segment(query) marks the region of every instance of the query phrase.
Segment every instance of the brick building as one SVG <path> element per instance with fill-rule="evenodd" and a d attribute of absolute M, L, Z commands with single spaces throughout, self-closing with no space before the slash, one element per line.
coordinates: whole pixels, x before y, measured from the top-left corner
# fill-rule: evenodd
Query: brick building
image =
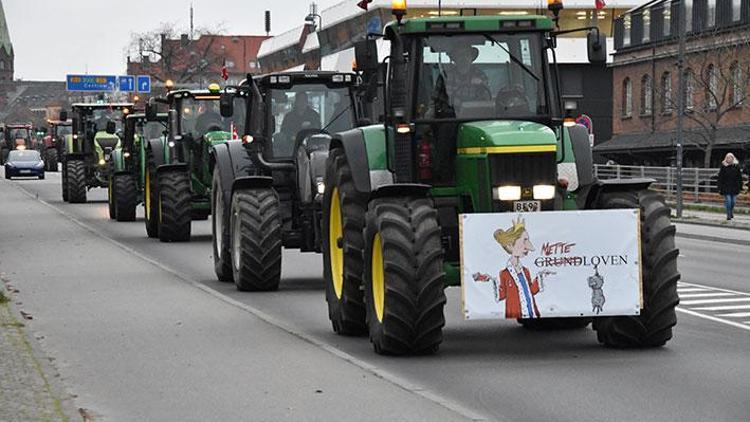
<path fill-rule="evenodd" d="M 220 81 L 222 67 L 226 65 L 229 75 L 228 83 L 236 84 L 246 77 L 246 73 L 257 73 L 259 69 L 257 54 L 261 44 L 267 37 L 251 35 L 204 35 L 192 40 L 186 33 L 175 40 L 162 35 L 160 42 L 160 52 L 154 61 L 149 55 L 143 55 L 139 58 L 127 58 L 127 73 L 131 75 L 150 75 L 157 86 L 170 79 L 178 86 L 205 87 L 210 83 Z"/>
<path fill-rule="evenodd" d="M 684 158 L 686 166 L 718 166 L 726 152 L 734 152 L 741 160 L 750 158 L 750 104 L 746 87 L 750 76 L 750 0 L 686 0 L 686 59 L 684 64 L 685 86 L 685 126 Z M 595 151 L 622 164 L 671 165 L 675 159 L 675 133 L 678 95 L 677 36 L 679 4 L 677 0 L 657 0 L 623 13 L 615 22 L 615 52 L 613 62 L 613 140 L 595 147 Z"/>

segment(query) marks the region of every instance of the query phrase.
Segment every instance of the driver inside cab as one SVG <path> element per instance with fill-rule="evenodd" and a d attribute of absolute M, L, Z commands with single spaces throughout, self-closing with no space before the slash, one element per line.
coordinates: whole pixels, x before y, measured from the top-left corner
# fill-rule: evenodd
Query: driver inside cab
<path fill-rule="evenodd" d="M 452 62 L 448 67 L 446 84 L 449 97 L 455 102 L 486 100 L 490 99 L 491 95 L 488 85 L 488 79 L 486 75 L 482 70 L 478 69 L 474 63 L 479 55 L 479 49 L 470 45 L 463 45 L 459 44 L 452 47 L 447 53 Z"/>
<path fill-rule="evenodd" d="M 216 109 L 216 103 L 213 101 L 203 101 L 200 106 L 198 116 L 196 119 L 195 130 L 200 137 L 211 131 L 222 130 L 222 118 Z"/>
<path fill-rule="evenodd" d="M 321 120 L 320 116 L 310 105 L 308 101 L 308 95 L 304 92 L 296 92 L 293 107 L 285 116 L 282 122 L 281 131 L 287 139 L 296 139 L 297 134 L 302 130 L 311 129 L 320 129 Z"/>

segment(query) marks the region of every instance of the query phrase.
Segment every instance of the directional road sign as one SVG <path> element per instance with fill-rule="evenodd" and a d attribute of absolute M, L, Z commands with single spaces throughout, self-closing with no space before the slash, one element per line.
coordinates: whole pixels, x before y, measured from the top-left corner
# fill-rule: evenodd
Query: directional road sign
<path fill-rule="evenodd" d="M 144 75 L 139 75 L 137 78 L 137 91 L 141 93 L 150 93 L 151 91 L 151 80 L 150 76 Z"/>
<path fill-rule="evenodd" d="M 100 92 L 103 91 L 114 91 L 117 85 L 117 77 L 113 75 L 67 75 L 66 80 L 66 90 L 71 91 Z"/>
<path fill-rule="evenodd" d="M 118 81 L 119 91 L 124 92 L 135 92 L 135 76 L 119 76 Z"/>

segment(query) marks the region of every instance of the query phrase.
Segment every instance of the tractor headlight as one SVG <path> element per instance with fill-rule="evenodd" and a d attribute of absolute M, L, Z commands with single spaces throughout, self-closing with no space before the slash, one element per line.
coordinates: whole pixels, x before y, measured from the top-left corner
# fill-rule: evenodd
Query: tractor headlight
<path fill-rule="evenodd" d="M 317 190 L 318 194 L 323 195 L 325 192 L 325 183 L 322 181 L 318 181 L 316 185 Z"/>
<path fill-rule="evenodd" d="M 555 186 L 551 185 L 533 185 L 533 196 L 535 200 L 546 200 L 554 198 L 555 194 Z"/>
<path fill-rule="evenodd" d="M 124 152 L 123 156 L 125 157 L 123 158 L 128 158 L 132 155 L 128 152 Z"/>
<path fill-rule="evenodd" d="M 520 200 L 521 196 L 521 186 L 501 186 L 493 188 L 493 198 L 497 200 L 509 201 L 510 200 Z"/>
<path fill-rule="evenodd" d="M 175 142 L 173 141 L 169 141 L 168 144 L 169 147 L 171 148 L 175 146 Z"/>
<path fill-rule="evenodd" d="M 99 165 L 105 165 L 106 161 L 104 159 L 100 159 L 99 161 Z"/>

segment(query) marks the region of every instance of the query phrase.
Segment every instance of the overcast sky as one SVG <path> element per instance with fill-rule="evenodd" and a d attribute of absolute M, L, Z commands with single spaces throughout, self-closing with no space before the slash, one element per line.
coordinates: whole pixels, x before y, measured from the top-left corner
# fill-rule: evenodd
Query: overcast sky
<path fill-rule="evenodd" d="M 177 27 L 188 27 L 191 0 L 2 0 L 15 52 L 15 77 L 27 80 L 64 80 L 67 73 L 123 74 L 125 70 L 125 50 L 132 32 L 139 33 L 155 29 L 163 22 L 175 22 Z M 263 11 L 270 8 L 272 15 L 272 34 L 277 34 L 302 23 L 309 10 L 309 0 L 193 0 L 196 26 L 208 26 L 222 23 L 228 34 L 264 34 Z M 317 0 L 320 9 L 339 3 L 341 0 Z"/>

